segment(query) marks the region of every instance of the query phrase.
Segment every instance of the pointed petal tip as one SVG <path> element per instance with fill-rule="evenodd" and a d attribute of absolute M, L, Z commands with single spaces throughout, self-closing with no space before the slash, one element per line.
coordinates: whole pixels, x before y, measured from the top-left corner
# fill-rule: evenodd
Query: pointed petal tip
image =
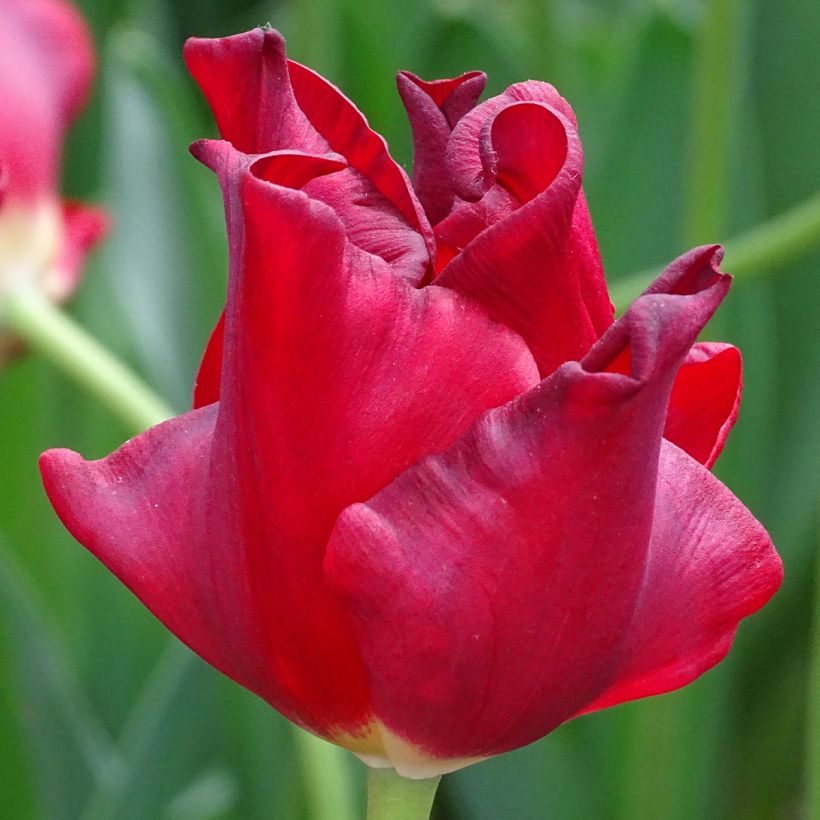
<path fill-rule="evenodd" d="M 435 97 L 434 90 L 440 89 L 449 92 L 468 81 L 479 79 L 486 83 L 487 77 L 485 72 L 478 70 L 470 70 L 452 78 L 444 78 L 433 80 L 425 80 L 418 75 L 408 70 L 399 70 L 396 76 L 397 84 L 411 83 L 430 94 L 430 96 Z"/>
<path fill-rule="evenodd" d="M 728 291 L 732 277 L 719 268 L 724 256 L 724 248 L 718 244 L 696 246 L 675 259 L 641 295 L 664 294 L 688 296 L 696 295 L 717 285 Z"/>
<path fill-rule="evenodd" d="M 596 343 L 582 361 L 582 368 L 591 373 L 603 371 L 621 373 L 642 383 L 665 370 L 676 372 L 683 359 L 728 292 L 732 278 L 718 268 L 723 252 L 719 245 L 696 247 L 671 263 L 652 285 L 629 307 L 625 313 Z"/>
<path fill-rule="evenodd" d="M 190 154 L 196 159 L 211 170 L 217 173 L 227 157 L 237 152 L 228 140 L 208 139 L 202 139 L 192 143 L 189 147 Z"/>
<path fill-rule="evenodd" d="M 183 44 L 183 57 L 190 70 L 192 62 L 196 63 L 202 57 L 210 56 L 214 50 L 225 46 L 240 47 L 250 46 L 261 51 L 266 48 L 280 50 L 284 53 L 285 47 L 285 40 L 282 34 L 268 23 L 237 34 L 216 38 L 191 36 Z"/>
<path fill-rule="evenodd" d="M 44 489 L 49 500 L 60 519 L 71 532 L 75 533 L 74 523 L 71 517 L 70 489 L 69 484 L 71 478 L 77 475 L 86 463 L 85 459 L 78 453 L 66 448 L 52 448 L 44 452 L 39 456 L 38 465 Z"/>

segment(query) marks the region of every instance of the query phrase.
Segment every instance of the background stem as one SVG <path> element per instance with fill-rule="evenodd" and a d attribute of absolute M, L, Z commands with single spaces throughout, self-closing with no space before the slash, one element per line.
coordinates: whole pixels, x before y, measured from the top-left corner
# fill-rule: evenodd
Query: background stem
<path fill-rule="evenodd" d="M 354 788 L 356 781 L 351 770 L 355 762 L 351 754 L 336 746 L 311 734 L 297 726 L 293 726 L 292 733 L 293 741 L 300 765 L 304 782 L 307 802 L 310 817 L 319 820 L 332 817 L 336 820 L 356 820 L 357 815 Z"/>
<path fill-rule="evenodd" d="M 69 317 L 48 301 L 46 297 L 34 289 L 19 289 L 4 293 L 1 316 L 2 324 L 55 364 L 58 368 L 81 386 L 129 427 L 135 434 L 175 415 L 137 376 Z"/>
<path fill-rule="evenodd" d="M 734 275 L 745 278 L 784 268 L 820 247 L 820 191 L 813 196 L 773 218 L 726 242 L 726 270 Z M 613 301 L 620 311 L 627 307 L 659 273 L 660 269 L 655 268 L 627 276 L 613 283 L 610 288 Z"/>

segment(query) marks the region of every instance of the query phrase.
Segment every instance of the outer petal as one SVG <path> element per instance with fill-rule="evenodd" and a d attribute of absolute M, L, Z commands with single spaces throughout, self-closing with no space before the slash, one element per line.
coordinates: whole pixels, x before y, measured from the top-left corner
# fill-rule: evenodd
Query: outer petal
<path fill-rule="evenodd" d="M 345 223 L 350 238 L 364 250 L 380 255 L 415 283 L 422 280 L 430 264 L 433 236 L 404 172 L 390 157 L 384 140 L 370 129 L 364 116 L 337 89 L 310 70 L 286 58 L 284 40 L 276 30 L 258 28 L 243 34 L 219 39 L 190 38 L 184 47 L 186 63 L 212 107 L 221 135 L 242 152 L 253 154 L 285 149 L 317 153 L 336 152 L 344 156 L 351 168 L 331 181 L 319 180 L 312 186 L 311 195 L 331 204 Z"/>
<path fill-rule="evenodd" d="M 216 405 L 166 422 L 133 439 L 105 460 L 86 462 L 69 450 L 50 450 L 41 457 L 40 465 L 48 496 L 67 529 L 125 583 L 164 624 L 209 663 L 282 708 L 281 699 L 271 690 L 269 664 L 259 632 L 264 628 L 252 608 L 247 568 L 241 551 L 236 550 L 237 518 L 228 498 L 212 480 L 210 454 L 217 409 Z"/>
<path fill-rule="evenodd" d="M 345 593 L 358 626 L 377 716 L 388 729 L 436 760 L 390 760 L 404 774 L 424 776 L 458 767 L 458 760 L 498 753 L 535 740 L 571 716 L 608 687 L 641 588 L 651 530 L 662 428 L 673 377 L 688 348 L 729 287 L 727 278 L 717 271 L 714 247 L 683 256 L 667 293 L 643 296 L 599 342 L 581 364 L 568 363 L 521 399 L 487 414 L 448 451 L 421 460 L 365 504 L 352 505 L 339 517 L 328 549 L 325 574 Z M 630 350 L 631 375 L 606 372 L 624 349 Z"/>
<path fill-rule="evenodd" d="M 446 148 L 452 130 L 460 119 L 474 107 L 486 83 L 486 74 L 474 70 L 455 78 L 432 81 L 425 81 L 410 72 L 404 71 L 397 75 L 397 87 L 407 112 L 413 132 L 414 154 L 413 185 L 430 221 L 434 225 L 443 219 L 452 207 L 454 196 L 446 162 Z"/>
<path fill-rule="evenodd" d="M 673 389 L 664 433 L 665 437 L 708 468 L 713 465 L 723 448 L 726 439 L 737 418 L 742 390 L 742 361 L 740 351 L 732 345 L 719 343 L 701 343 L 695 345 L 680 369 Z"/>
<path fill-rule="evenodd" d="M 347 614 L 321 578 L 324 548 L 335 518 L 346 505 L 369 497 L 424 453 L 449 445 L 484 408 L 500 404 L 530 386 L 536 377 L 534 364 L 522 341 L 446 290 L 430 288 L 419 291 L 394 276 L 379 258 L 365 254 L 346 240 L 342 224 L 331 209 L 303 194 L 247 175 L 238 182 L 244 237 L 235 236 L 226 320 L 218 436 L 224 459 L 235 460 L 247 531 L 268 534 L 255 545 L 254 568 L 269 623 L 278 624 L 274 649 L 289 674 L 288 686 L 315 712 L 305 721 L 314 726 L 329 709 L 341 715 L 340 724 L 358 722 L 368 705 L 358 681 L 346 691 L 337 670 L 349 668 L 349 680 L 358 679 L 350 659 L 359 652 Z M 305 601 L 305 584 L 312 592 L 309 606 Z"/>
<path fill-rule="evenodd" d="M 691 457 L 666 441 L 662 450 L 655 514 L 646 576 L 625 645 L 624 654 L 616 682 L 583 711 L 590 712 L 633 699 L 659 694 L 684 686 L 722 660 L 728 652 L 739 621 L 763 606 L 780 586 L 783 567 L 765 530 L 731 492 Z"/>
<path fill-rule="evenodd" d="M 512 87 L 500 98 L 487 101 L 464 117 L 453 132 L 447 154 L 458 194 L 474 201 L 457 205 L 447 219 L 437 226 L 440 274 L 436 283 L 455 289 L 485 306 L 491 317 L 512 327 L 526 339 L 544 377 L 565 361 L 580 359 L 611 322 L 612 315 L 594 235 L 581 189 L 582 152 L 573 118 L 567 117 L 568 106 L 549 85 L 530 82 Z"/>
<path fill-rule="evenodd" d="M 10 198 L 29 199 L 56 189 L 62 136 L 68 124 L 85 100 L 94 67 L 94 56 L 90 35 L 79 13 L 72 5 L 61 0 L 5 0 L 0 17 L 0 94 L 4 102 L 3 115 L 0 119 L 0 162 L 6 195 Z"/>

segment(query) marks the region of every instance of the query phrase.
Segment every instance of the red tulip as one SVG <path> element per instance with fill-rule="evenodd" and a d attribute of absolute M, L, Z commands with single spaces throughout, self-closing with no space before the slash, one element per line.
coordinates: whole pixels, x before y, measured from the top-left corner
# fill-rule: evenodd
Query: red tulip
<path fill-rule="evenodd" d="M 698 248 L 680 257 L 615 324 L 581 186 L 582 154 L 572 110 L 549 84 L 525 82 L 474 108 L 482 74 L 431 83 L 399 75 L 416 142 L 418 194 L 354 105 L 315 72 L 285 59 L 283 40 L 275 31 L 258 29 L 229 39 L 188 41 L 186 61 L 213 108 L 224 141 L 197 143 L 193 153 L 218 173 L 225 199 L 231 263 L 227 305 L 200 369 L 196 409 L 132 439 L 110 457 L 92 463 L 67 450 L 48 451 L 41 460 L 46 489 L 64 524 L 196 653 L 296 722 L 378 764 L 412 777 L 430 776 L 529 743 L 581 713 L 683 686 L 724 658 L 740 620 L 762 606 L 781 583 L 781 564 L 763 527 L 708 470 L 736 416 L 741 360 L 734 347 L 694 342 L 729 288 L 718 247 Z"/>
<path fill-rule="evenodd" d="M 86 25 L 75 8 L 63 0 L 0 0 L 0 102 L 3 112 L 0 121 L 0 300 L 6 288 L 35 287 L 56 302 L 66 299 L 77 286 L 86 252 L 100 239 L 107 225 L 102 211 L 73 203 L 60 203 L 59 180 L 62 143 L 68 127 L 85 102 L 94 68 L 93 46 Z M 13 342 L 0 336 L 0 356 Z"/>

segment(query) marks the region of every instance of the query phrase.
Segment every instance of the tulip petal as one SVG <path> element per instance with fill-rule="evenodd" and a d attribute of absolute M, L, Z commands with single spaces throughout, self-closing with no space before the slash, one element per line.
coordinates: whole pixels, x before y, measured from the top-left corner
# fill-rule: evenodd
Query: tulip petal
<path fill-rule="evenodd" d="M 664 433 L 665 437 L 708 468 L 712 467 L 722 450 L 727 437 L 737 418 L 742 390 L 742 361 L 740 351 L 732 345 L 712 342 L 695 345 L 679 371 L 673 389 Z"/>
<path fill-rule="evenodd" d="M 198 408 L 206 406 L 219 400 L 221 374 L 223 357 L 225 315 L 223 310 L 210 336 L 195 379 L 193 398 L 193 408 Z"/>
<path fill-rule="evenodd" d="M 40 466 L 48 497 L 67 529 L 117 576 L 180 639 L 222 672 L 276 704 L 281 701 L 270 688 L 269 664 L 264 655 L 247 588 L 248 578 L 241 552 L 231 550 L 236 538 L 235 518 L 219 488 L 209 483 L 210 453 L 217 409 L 216 405 L 172 419 L 131 440 L 107 458 L 88 462 L 69 450 L 51 450 L 41 455 Z"/>
<path fill-rule="evenodd" d="M 596 242 L 581 186 L 582 149 L 568 105 L 547 84 L 527 83 L 512 87 L 506 94 L 478 106 L 461 120 L 449 141 L 448 156 L 456 190 L 464 199 L 436 229 L 439 247 L 437 284 L 455 289 L 483 305 L 492 318 L 512 328 L 526 340 L 544 377 L 566 360 L 580 360 L 598 336 L 611 324 L 612 316 Z"/>
<path fill-rule="evenodd" d="M 227 184 L 226 202 L 233 239 L 231 281 L 226 313 L 222 397 L 242 395 L 245 429 L 276 440 L 253 448 L 257 459 L 269 460 L 289 519 L 328 532 L 338 512 L 355 497 L 366 498 L 424 453 L 449 445 L 483 410 L 503 403 L 534 384 L 538 377 L 531 357 L 520 337 L 488 320 L 482 311 L 449 290 L 433 287 L 417 290 L 392 275 L 386 263 L 347 241 L 345 228 L 331 208 L 307 195 L 313 181 L 297 191 L 258 177 L 258 159 L 246 172 L 235 154 L 226 158 L 221 173 L 234 176 Z M 238 196 L 229 192 L 230 184 L 239 186 Z"/>
<path fill-rule="evenodd" d="M 523 341 L 451 291 L 433 286 L 419 291 L 393 275 L 386 262 L 348 242 L 344 226 L 332 208 L 306 194 L 314 180 L 297 190 L 279 184 L 295 178 L 285 165 L 239 154 L 226 142 L 197 143 L 193 151 L 221 176 L 230 238 L 231 271 L 224 325 L 219 412 L 213 459 L 231 483 L 224 493 L 237 499 L 245 554 L 259 586 L 255 603 L 270 631 L 271 652 L 275 653 L 279 686 L 294 694 L 290 715 L 326 734 L 361 729 L 369 712 L 369 695 L 349 617 L 322 577 L 323 552 L 334 521 L 344 507 L 373 494 L 424 453 L 446 447 L 485 409 L 505 402 L 537 382 L 537 369 Z"/>
<path fill-rule="evenodd" d="M 283 150 L 297 150 L 314 154 L 337 153 L 343 156 L 350 167 L 331 181 L 315 180 L 311 195 L 331 204 L 345 223 L 350 239 L 365 250 L 383 257 L 401 274 L 418 284 L 427 273 L 434 245 L 430 227 L 402 169 L 390 157 L 384 139 L 370 129 L 365 118 L 341 92 L 309 69 L 286 59 L 284 40 L 276 30 L 258 28 L 246 33 L 219 39 L 190 38 L 183 50 L 188 68 L 209 101 L 222 136 L 247 155 Z"/>
<path fill-rule="evenodd" d="M 3 16 L 9 20 L 16 16 L 20 28 L 18 46 L 26 49 L 29 54 L 36 51 L 44 62 L 42 79 L 50 82 L 53 95 L 51 102 L 64 119 L 64 124 L 68 125 L 83 107 L 86 102 L 96 62 L 90 33 L 82 15 L 73 4 L 64 0 L 5 0 L 3 7 Z"/>
<path fill-rule="evenodd" d="M 63 204 L 63 233 L 60 256 L 45 285 L 48 292 L 58 302 L 66 299 L 73 293 L 79 283 L 86 257 L 104 237 L 110 228 L 110 218 L 103 209 L 72 202 Z"/>
<path fill-rule="evenodd" d="M 299 104 L 314 126 L 328 142 L 332 150 L 344 156 L 349 164 L 374 184 L 378 190 L 401 214 L 408 224 L 422 235 L 431 256 L 434 252 L 434 239 L 426 216 L 403 169 L 390 155 L 384 138 L 370 127 L 365 117 L 350 99 L 337 88 L 311 69 L 294 61 L 289 61 L 292 85 Z"/>
<path fill-rule="evenodd" d="M 662 450 L 655 514 L 646 577 L 628 635 L 616 682 L 582 712 L 586 713 L 642 697 L 660 694 L 686 685 L 726 657 L 739 622 L 763 606 L 780 586 L 783 567 L 765 530 L 731 492 L 694 459 L 667 441 Z"/>
<path fill-rule="evenodd" d="M 297 104 L 291 85 L 283 37 L 273 30 L 257 28 L 248 32 L 218 39 L 190 38 L 185 44 L 183 53 L 187 67 L 206 97 L 216 120 L 221 136 L 242 152 L 252 154 L 284 149 L 292 149 L 321 153 L 327 150 L 327 142 L 321 137 Z"/>
<path fill-rule="evenodd" d="M 486 83 L 486 76 L 483 72 L 469 71 L 456 78 L 431 81 L 425 81 L 408 71 L 401 71 L 397 76 L 397 87 L 411 124 L 414 150 L 413 185 L 430 221 L 434 225 L 442 220 L 451 209 L 454 198 L 446 162 L 446 151 L 451 132 L 461 117 L 474 107 Z"/>
<path fill-rule="evenodd" d="M 377 717 L 392 731 L 438 759 L 491 755 L 530 742 L 557 726 L 606 689 L 641 588 L 651 530 L 662 429 L 674 374 L 692 343 L 728 289 L 728 277 L 718 272 L 716 248 L 699 248 L 672 265 L 665 292 L 644 296 L 603 336 L 581 363 L 567 363 L 525 396 L 485 415 L 447 451 L 422 459 L 367 502 L 347 507 L 336 523 L 325 561 L 326 575 L 347 599 L 357 624 Z M 609 365 L 628 349 L 630 374 L 609 372 Z"/>

